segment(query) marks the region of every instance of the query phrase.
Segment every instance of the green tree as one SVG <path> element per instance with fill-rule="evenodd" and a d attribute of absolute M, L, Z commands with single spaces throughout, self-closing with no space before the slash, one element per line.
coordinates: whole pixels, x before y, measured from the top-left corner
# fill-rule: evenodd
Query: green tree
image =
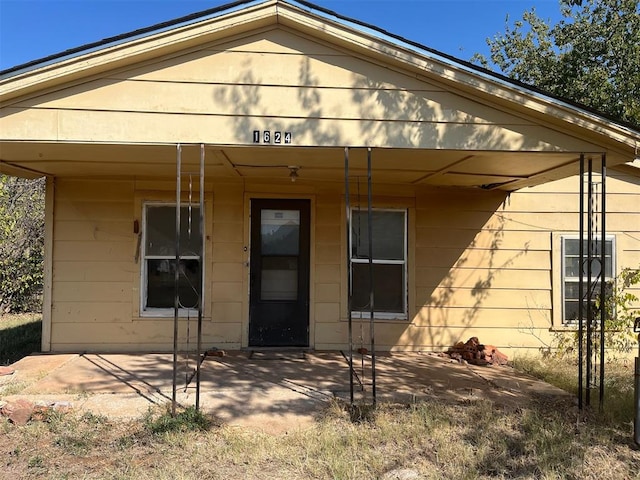
<path fill-rule="evenodd" d="M 490 50 L 490 62 L 479 54 L 472 59 L 488 67 L 492 63 L 507 76 L 567 99 L 572 100 L 640 127 L 640 0 L 558 0 L 563 19 L 555 25 L 550 25 L 537 15 L 535 9 L 525 12 L 522 18 L 510 26 L 507 21 L 505 32 L 487 40 Z"/>
<path fill-rule="evenodd" d="M 28 180 L 0 175 L 0 314 L 10 312 L 37 311 L 41 310 L 41 299 L 43 284 L 44 230 L 44 207 L 45 179 Z"/>

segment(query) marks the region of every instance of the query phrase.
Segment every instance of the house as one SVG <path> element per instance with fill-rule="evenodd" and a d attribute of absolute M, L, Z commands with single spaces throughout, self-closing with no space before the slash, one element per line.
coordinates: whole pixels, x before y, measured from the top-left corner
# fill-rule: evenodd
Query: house
<path fill-rule="evenodd" d="M 25 177 L 46 176 L 46 275 L 42 351 L 171 351 L 173 338 L 176 224 L 176 203 L 180 198 L 180 347 L 193 337 L 194 305 L 203 293 L 203 346 L 231 349 L 274 346 L 337 350 L 347 346 L 349 302 L 355 343 L 369 343 L 369 234 L 371 230 L 376 348 L 383 350 L 438 350 L 473 336 L 504 349 L 536 349 L 548 342 L 554 330 L 569 328 L 576 314 L 579 217 L 587 208 L 580 206 L 580 157 L 593 164 L 595 199 L 606 178 L 606 276 L 640 264 L 640 176 L 636 158 L 640 133 L 629 126 L 414 43 L 303 2 L 268 0 L 238 2 L 4 71 L 0 80 L 0 172 Z M 596 232 L 603 225 L 590 221 Z"/>

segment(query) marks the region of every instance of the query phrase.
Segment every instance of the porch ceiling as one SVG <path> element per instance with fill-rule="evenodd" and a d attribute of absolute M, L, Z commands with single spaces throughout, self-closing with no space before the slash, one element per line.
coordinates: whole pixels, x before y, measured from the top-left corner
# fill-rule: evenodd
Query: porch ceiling
<path fill-rule="evenodd" d="M 541 183 L 577 173 L 578 153 L 528 152 L 502 152 L 447 150 L 378 149 L 372 151 L 373 182 L 395 184 L 497 188 L 511 190 Z M 176 145 L 135 145 L 1 142 L 0 147 L 0 172 L 28 177 L 42 175 L 73 177 L 110 177 L 148 179 L 174 178 L 176 169 Z M 209 179 L 288 180 L 289 166 L 298 166 L 299 182 L 339 182 L 344 180 L 344 148 L 252 146 L 217 146 L 207 145 L 206 150 L 206 174 Z M 366 148 L 350 148 L 350 176 L 366 176 Z M 196 170 L 199 163 L 199 145 L 184 145 L 182 155 L 183 171 Z M 599 161 L 600 155 L 595 153 L 594 160 Z"/>

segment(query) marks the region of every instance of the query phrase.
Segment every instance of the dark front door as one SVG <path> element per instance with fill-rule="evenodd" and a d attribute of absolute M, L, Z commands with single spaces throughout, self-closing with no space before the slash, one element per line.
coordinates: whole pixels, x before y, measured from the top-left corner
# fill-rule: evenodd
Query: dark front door
<path fill-rule="evenodd" d="M 249 347 L 276 347 L 295 346 L 304 347 L 309 345 L 309 278 L 310 204 L 309 200 L 255 199 L 251 202 L 250 304 L 249 337 Z"/>

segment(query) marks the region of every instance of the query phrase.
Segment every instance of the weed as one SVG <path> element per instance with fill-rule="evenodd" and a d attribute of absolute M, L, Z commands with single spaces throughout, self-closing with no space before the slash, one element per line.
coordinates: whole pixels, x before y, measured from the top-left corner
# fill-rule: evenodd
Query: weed
<path fill-rule="evenodd" d="M 23 381 L 16 381 L 14 382 L 9 382 L 3 385 L 0 385 L 0 393 L 4 396 L 16 395 L 22 391 L 30 385 L 30 383 Z"/>
<path fill-rule="evenodd" d="M 154 435 L 172 432 L 205 431 L 211 428 L 213 424 L 211 418 L 204 414 L 200 410 L 196 410 L 195 407 L 189 407 L 173 416 L 170 412 L 166 412 L 155 419 L 150 411 L 144 419 L 145 428 Z"/>
<path fill-rule="evenodd" d="M 63 449 L 68 453 L 72 455 L 81 455 L 89 451 L 91 444 L 89 440 L 84 436 L 71 433 L 69 434 L 66 433 L 61 435 L 55 440 L 54 444 L 59 447 Z"/>
<path fill-rule="evenodd" d="M 96 426 L 101 426 L 105 425 L 108 421 L 107 417 L 101 415 L 97 415 L 91 412 L 86 412 L 82 414 L 82 415 L 80 420 L 86 424 L 90 424 Z"/>
<path fill-rule="evenodd" d="M 43 420 L 48 426 L 49 431 L 52 433 L 58 433 L 66 431 L 71 427 L 75 428 L 77 421 L 71 414 L 67 414 L 55 409 L 48 409 L 43 412 Z"/>
<path fill-rule="evenodd" d="M 30 458 L 29 459 L 27 464 L 28 468 L 44 468 L 44 461 L 42 457 L 38 455 L 37 455 Z"/>
<path fill-rule="evenodd" d="M 137 442 L 136 436 L 132 435 L 127 435 L 120 437 L 116 440 L 115 444 L 118 449 L 125 451 L 135 446 Z"/>
<path fill-rule="evenodd" d="M 352 422 L 357 423 L 373 422 L 375 419 L 375 408 L 373 405 L 365 404 L 354 404 L 346 406 L 350 418 Z"/>

